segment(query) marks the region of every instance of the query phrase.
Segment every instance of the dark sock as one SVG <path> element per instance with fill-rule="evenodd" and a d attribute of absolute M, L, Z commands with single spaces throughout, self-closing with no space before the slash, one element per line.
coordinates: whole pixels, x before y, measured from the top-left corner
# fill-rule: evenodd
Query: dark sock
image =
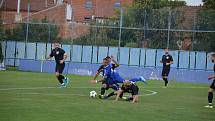
<path fill-rule="evenodd" d="M 133 97 L 130 97 L 126 99 L 128 101 L 132 101 L 133 99 Z"/>
<path fill-rule="evenodd" d="M 105 91 L 105 88 L 103 86 L 101 89 L 101 95 L 104 95 Z"/>
<path fill-rule="evenodd" d="M 208 92 L 208 103 L 212 104 L 213 96 L 213 92 Z"/>
<path fill-rule="evenodd" d="M 121 93 L 119 97 L 122 98 L 123 97 L 123 93 Z"/>
<path fill-rule="evenodd" d="M 66 78 L 62 75 L 59 75 L 59 76 L 62 80 Z"/>
<path fill-rule="evenodd" d="M 63 82 L 62 77 L 58 76 L 57 78 L 58 78 L 60 84 L 64 83 Z"/>
<path fill-rule="evenodd" d="M 164 82 L 165 82 L 165 86 L 167 86 L 168 82 L 168 79 L 167 78 L 163 78 Z"/>
<path fill-rule="evenodd" d="M 111 92 L 113 93 L 109 93 L 107 97 L 110 97 L 115 95 L 115 92 Z"/>

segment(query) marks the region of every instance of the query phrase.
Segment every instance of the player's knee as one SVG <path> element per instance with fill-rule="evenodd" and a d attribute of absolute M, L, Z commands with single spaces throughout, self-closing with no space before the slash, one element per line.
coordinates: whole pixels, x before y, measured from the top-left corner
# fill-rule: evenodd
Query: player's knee
<path fill-rule="evenodd" d="M 107 88 L 107 85 L 106 84 L 102 84 L 103 89 L 104 88 Z"/>
<path fill-rule="evenodd" d="M 213 92 L 214 90 L 215 89 L 209 88 L 208 92 Z"/>
<path fill-rule="evenodd" d="M 58 77 L 60 74 L 57 72 L 54 74 Z"/>

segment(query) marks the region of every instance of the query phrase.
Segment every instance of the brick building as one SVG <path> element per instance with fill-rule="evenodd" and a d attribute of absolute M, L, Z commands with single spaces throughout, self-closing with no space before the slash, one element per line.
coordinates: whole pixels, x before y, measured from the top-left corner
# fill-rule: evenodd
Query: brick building
<path fill-rule="evenodd" d="M 115 12 L 115 8 L 119 8 L 120 6 L 125 7 L 131 5 L 133 0 L 21 0 L 20 8 L 20 12 L 22 20 L 22 22 L 26 22 L 28 17 L 28 1 L 30 1 L 30 20 L 35 19 L 40 20 L 46 18 L 51 22 L 55 23 L 60 27 L 60 31 L 59 36 L 63 38 L 76 38 L 80 36 L 88 33 L 88 27 L 84 25 L 94 18 L 105 19 L 113 17 L 117 17 Z M 16 23 L 17 7 L 17 0 L 5 0 L 1 8 L 1 18 L 4 24 L 9 24 L 7 25 L 12 26 Z M 192 29 L 193 22 L 193 18 L 195 17 L 197 12 L 202 8 L 200 7 L 185 6 L 183 7 L 175 8 L 184 13 L 186 19 L 183 22 L 184 29 Z M 68 12 L 68 6 L 72 8 L 69 8 L 70 12 Z"/>
<path fill-rule="evenodd" d="M 87 32 L 88 27 L 83 27 L 82 23 L 83 24 L 87 22 L 93 18 L 107 18 L 111 17 L 116 16 L 114 9 L 117 7 L 122 6 L 126 6 L 131 4 L 133 0 L 30 0 L 30 16 L 30 20 L 35 19 L 40 20 L 46 17 L 50 21 L 60 25 L 60 32 L 59 36 L 66 38 L 70 37 L 75 38 Z M 4 24 L 10 24 L 10 26 L 14 26 L 12 25 L 18 21 L 16 21 L 17 11 L 17 0 L 4 0 L 4 2 L 1 8 L 1 18 Z M 21 0 L 20 7 L 20 13 L 22 22 L 26 22 L 28 17 L 28 2 L 29 0 Z M 70 11 L 71 9 L 70 13 L 66 13 L 68 12 L 68 6 L 70 7 L 71 5 Z M 72 26 L 72 30 L 71 27 L 67 24 L 73 22 Z M 71 14 L 70 18 L 69 19 L 67 18 L 67 14 Z M 82 26 L 81 28 L 79 27 Z"/>

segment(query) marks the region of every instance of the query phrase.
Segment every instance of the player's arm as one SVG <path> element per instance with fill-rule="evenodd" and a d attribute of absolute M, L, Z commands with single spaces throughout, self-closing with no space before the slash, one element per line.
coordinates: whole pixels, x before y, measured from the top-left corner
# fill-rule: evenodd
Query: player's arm
<path fill-rule="evenodd" d="M 139 88 L 136 86 L 134 86 L 132 90 L 133 90 L 133 98 L 132 103 L 138 102 L 138 94 Z"/>
<path fill-rule="evenodd" d="M 163 63 L 163 55 L 162 58 L 160 61 L 160 63 Z"/>
<path fill-rule="evenodd" d="M 138 95 L 133 95 L 133 98 L 132 103 L 138 102 Z"/>
<path fill-rule="evenodd" d="M 52 50 L 49 56 L 46 57 L 46 61 L 47 60 L 51 59 L 54 55 L 54 51 Z"/>
<path fill-rule="evenodd" d="M 213 79 L 215 78 L 215 74 L 210 75 L 208 76 L 208 80 Z"/>
<path fill-rule="evenodd" d="M 115 68 L 118 67 L 119 67 L 119 63 L 115 60 L 114 56 L 111 56 L 111 59 L 114 64 L 115 64 Z"/>
<path fill-rule="evenodd" d="M 98 70 L 97 72 L 93 78 L 93 80 L 97 80 L 96 79 L 99 75 L 99 74 Z"/>
<path fill-rule="evenodd" d="M 171 55 L 171 59 L 170 64 L 173 64 L 173 59 Z"/>
<path fill-rule="evenodd" d="M 173 59 L 171 55 L 170 58 L 170 62 L 166 64 L 169 65 L 173 64 Z"/>
<path fill-rule="evenodd" d="M 118 100 L 120 96 L 123 92 L 124 91 L 120 89 L 120 90 L 117 91 L 117 95 L 115 101 L 119 101 Z"/>
<path fill-rule="evenodd" d="M 96 79 L 89 81 L 93 84 L 100 83 L 100 82 L 104 82 L 106 80 L 103 78 L 99 80 L 96 80 Z"/>
<path fill-rule="evenodd" d="M 67 57 L 67 53 L 64 53 L 63 58 L 63 60 L 60 60 L 61 65 L 64 61 L 65 63 L 65 59 L 66 60 L 68 56 Z"/>
<path fill-rule="evenodd" d="M 100 66 L 95 75 L 93 78 L 93 80 L 97 80 L 96 79 L 99 75 L 101 71 L 102 73 L 103 67 L 103 66 Z"/>

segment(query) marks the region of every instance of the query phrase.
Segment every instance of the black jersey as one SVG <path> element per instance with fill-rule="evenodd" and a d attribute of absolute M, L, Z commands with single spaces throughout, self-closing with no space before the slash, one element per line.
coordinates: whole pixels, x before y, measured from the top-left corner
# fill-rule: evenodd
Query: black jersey
<path fill-rule="evenodd" d="M 167 54 L 166 54 L 162 56 L 162 62 L 164 67 L 170 67 L 170 65 L 166 65 L 166 64 L 171 62 L 172 60 L 173 62 L 173 59 L 171 55 Z"/>
<path fill-rule="evenodd" d="M 214 69 L 213 67 L 214 70 L 214 74 L 215 72 L 215 65 L 214 63 Z"/>
<path fill-rule="evenodd" d="M 129 87 L 125 87 L 124 84 L 122 85 L 121 89 L 123 92 L 127 92 L 132 94 L 133 95 L 138 95 L 139 89 L 137 85 L 132 83 Z"/>
<path fill-rule="evenodd" d="M 65 52 L 63 49 L 59 48 L 56 48 L 52 50 L 50 56 L 51 57 L 53 57 L 54 55 L 56 63 L 59 64 L 60 64 L 60 60 L 63 60 Z"/>

